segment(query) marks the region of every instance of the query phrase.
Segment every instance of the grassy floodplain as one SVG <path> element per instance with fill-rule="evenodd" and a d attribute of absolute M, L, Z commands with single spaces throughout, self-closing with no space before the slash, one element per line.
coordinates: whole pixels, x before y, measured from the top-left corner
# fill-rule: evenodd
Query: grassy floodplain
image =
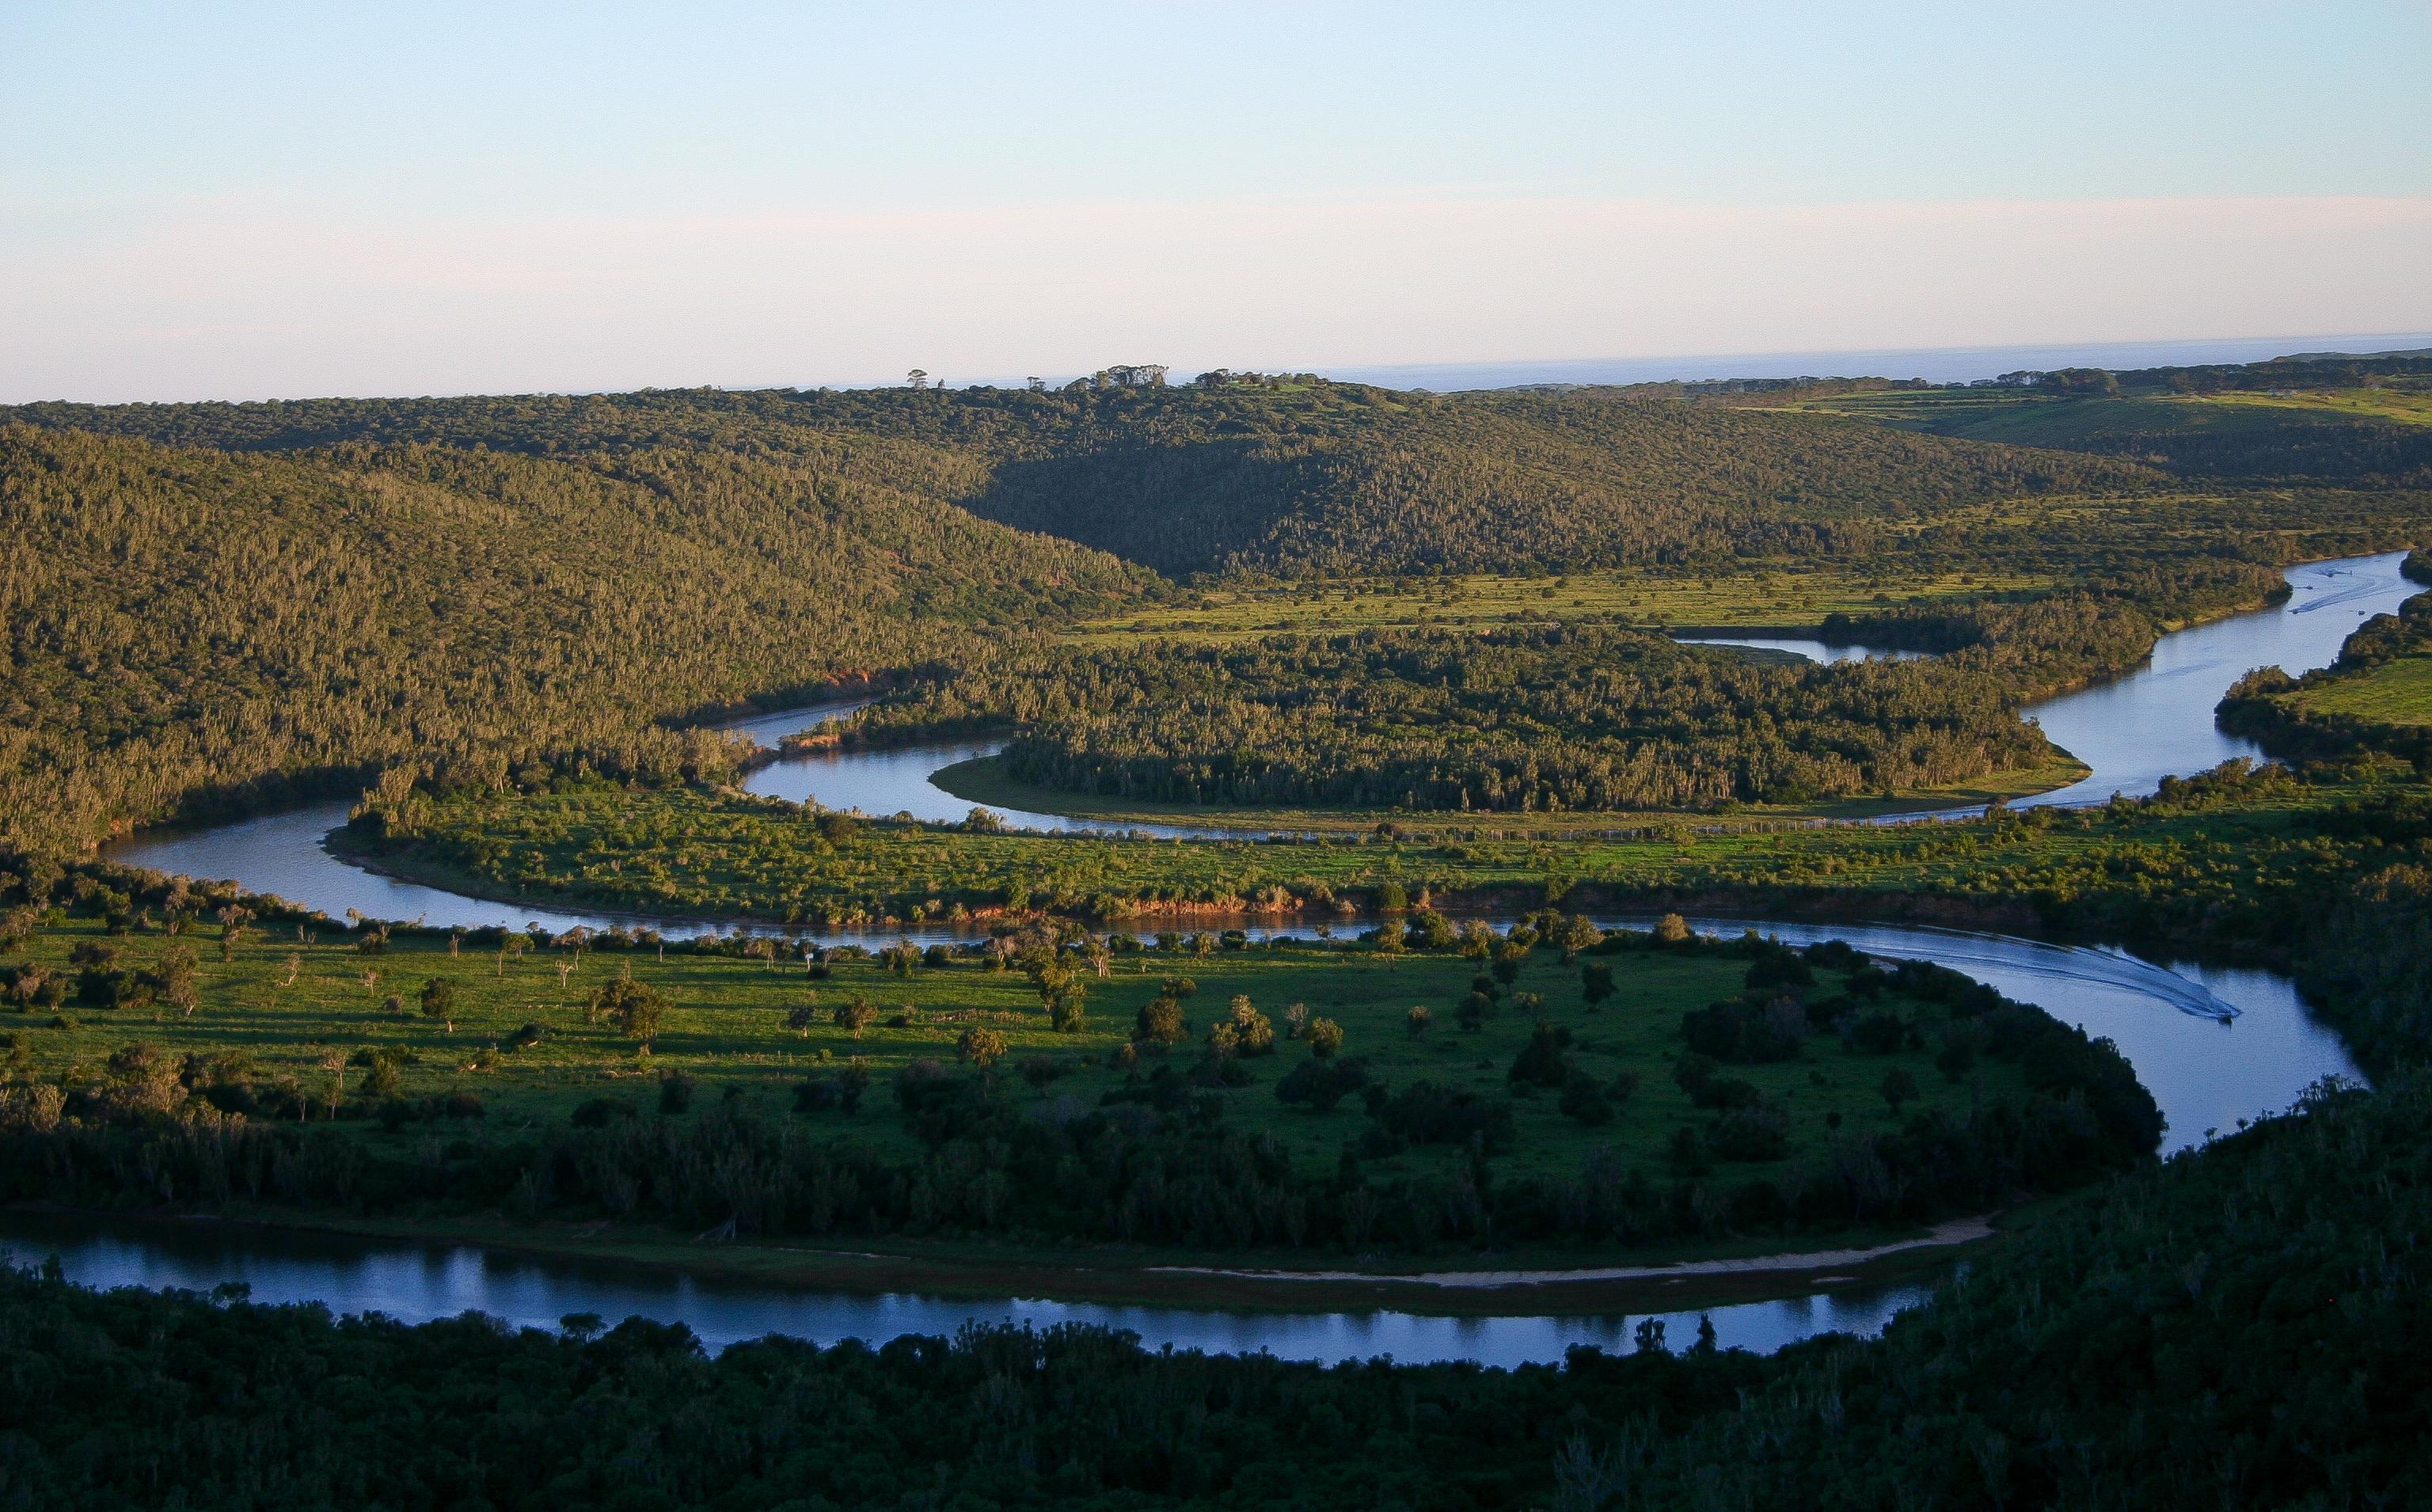
<path fill-rule="evenodd" d="M 1704 572 L 1658 573 L 1636 569 L 1587 570 L 1562 575 L 1467 575 L 1446 578 L 1232 585 L 1205 589 L 1183 602 L 1083 621 L 1065 634 L 1079 644 L 1108 644 L 1138 636 L 1221 642 L 1272 633 L 1322 633 L 1427 628 L 1495 628 L 1523 624 L 1604 622 L 1745 630 L 1815 628 L 1830 613 L 1864 613 L 1888 606 L 2036 592 L 2058 580 L 2051 572 L 1955 569 L 1919 573 L 1896 567 L 1862 572 L 1787 561 L 1777 568 L 1721 568 Z"/>
<path fill-rule="evenodd" d="M 455 799 L 434 805 L 411 833 L 345 838 L 398 873 L 506 898 L 644 913 L 700 913 L 777 923 L 890 925 L 1040 906 L 1121 919 L 1263 907 L 1325 918 L 1373 904 L 1391 889 L 1405 899 L 1562 894 L 1585 887 L 1606 897 L 1837 894 L 1842 910 L 1900 912 L 1916 902 L 2025 926 L 2090 905 L 2130 910 L 2164 898 L 2270 908 L 2322 869 L 2367 862 L 2347 848 L 2373 845 L 2373 835 L 2324 836 L 2325 816 L 2405 790 L 2376 779 L 2310 785 L 2269 776 L 2234 781 L 2237 807 L 2223 807 L 2219 789 L 2183 783 L 2157 801 L 1901 826 L 1696 824 L 1672 816 L 1620 830 L 1519 832 L 1416 821 L 1393 835 L 1347 832 L 1295 841 L 1206 841 L 1001 833 L 889 821 L 857 823 L 832 839 L 812 814 L 779 800 L 694 789 L 638 791 L 594 784 L 534 797 Z"/>
<path fill-rule="evenodd" d="M 2432 724 L 2432 655 L 2417 654 L 2396 658 L 2363 671 L 2304 689 L 2291 696 L 2291 701 L 2306 713 L 2345 717 L 2380 725 L 2409 728 Z"/>
<path fill-rule="evenodd" d="M 1563 1061 L 1602 1086 L 1631 1079 L 1611 1119 L 1591 1124 L 1562 1113 L 1558 1088 L 1523 1084 L 1502 1171 L 1548 1177 L 1571 1174 L 1596 1151 L 1657 1170 L 1677 1130 L 1712 1123 L 1671 1074 L 1684 1050 L 1680 1015 L 1741 993 L 1748 963 L 1729 954 L 1635 954 L 1594 958 L 1615 975 L 1612 998 L 1586 1002 L 1580 967 L 1548 949 L 1528 953 L 1476 1028 L 1461 1027 L 1459 1008 L 1486 964 L 1438 952 L 1385 961 L 1360 948 L 1212 949 L 1116 954 L 1105 978 L 1087 977 L 1088 1027 L 1057 1033 L 1029 980 L 964 948 L 901 974 L 872 959 L 836 958 L 811 975 L 801 959 L 514 945 L 503 952 L 402 935 L 370 955 L 343 931 L 307 931 L 311 943 L 257 929 L 224 965 L 205 939 L 193 1014 L 159 1003 L 110 1009 L 76 1000 L 0 1016 L 18 1073 L 71 1086 L 107 1079 L 131 1044 L 195 1077 L 243 1079 L 291 1118 L 368 1114 L 385 1104 L 476 1095 L 483 1117 L 435 1125 L 463 1137 L 509 1138 L 569 1119 L 583 1104 L 608 1098 L 644 1117 L 698 1117 L 733 1097 L 784 1116 L 801 1081 L 859 1067 L 876 1085 L 862 1110 L 807 1116 L 817 1133 L 865 1142 L 899 1159 L 920 1145 L 884 1090 L 913 1061 L 960 1062 L 963 1035 L 981 1027 L 1004 1037 L 997 1074 L 1007 1094 L 1045 1106 L 1067 1099 L 1088 1108 L 1165 1065 L 1184 1069 L 1236 996 L 1245 997 L 1275 1025 L 1276 1050 L 1241 1058 L 1250 1079 L 1224 1092 L 1228 1123 L 1278 1141 L 1297 1164 L 1326 1168 L 1368 1123 L 1356 1097 L 1322 1113 L 1277 1100 L 1276 1080 L 1311 1056 L 1307 1040 L 1289 1038 L 1292 1004 L 1343 1026 L 1343 1050 L 1391 1085 L 1424 1079 L 1500 1100 L 1512 1065 L 1543 1019 L 1569 1033 Z M 1795 1060 L 1729 1068 L 1786 1111 L 1786 1145 L 1776 1159 L 1742 1164 L 1750 1174 L 1774 1174 L 1816 1151 L 1840 1129 L 1893 1129 L 1918 1115 L 2022 1089 L 2015 1068 L 1990 1059 L 1951 1075 L 1934 1067 L 1944 1011 L 1894 991 L 1867 1005 L 1924 1026 L 1917 1042 L 1865 1050 L 1828 1035 L 1808 1037 Z M 41 932 L 16 959 L 73 984 L 80 959 L 104 949 L 114 967 L 151 967 L 177 943 L 157 932 L 117 936 L 83 920 Z M 585 1006 L 601 983 L 629 975 L 669 1003 L 649 1049 Z M 1191 1030 L 1177 1045 L 1126 1057 L 1139 1014 L 1178 975 L 1194 987 L 1181 1004 Z M 429 1121 L 359 1117 L 339 1126 L 399 1159 L 433 1136 Z M 1464 1148 L 1416 1145 L 1374 1162 L 1377 1174 L 1445 1174 L 1470 1159 Z M 681 1115 L 658 1111 L 665 1078 L 692 1078 L 691 1100 Z M 421 991 L 435 980 L 454 989 L 450 1020 L 425 1015 Z M 1916 1088 L 1896 1109 L 1879 1090 L 1895 1069 Z M 872 1008 L 865 1028 L 840 1027 L 835 1012 L 859 1000 Z M 395 1083 L 364 1092 L 376 1057 L 395 1066 Z M 1818 999 L 1840 993 L 1848 973 L 1828 971 L 1812 990 Z M 1412 1007 L 1429 1007 L 1433 1023 L 1411 1033 Z"/>

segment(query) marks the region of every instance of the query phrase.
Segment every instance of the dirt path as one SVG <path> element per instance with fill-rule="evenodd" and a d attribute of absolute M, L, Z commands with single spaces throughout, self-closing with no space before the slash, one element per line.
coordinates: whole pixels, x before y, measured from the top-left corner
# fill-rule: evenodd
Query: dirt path
<path fill-rule="evenodd" d="M 1153 1267 L 1153 1270 L 1262 1281 L 1299 1281 L 1398 1284 L 1453 1288 L 1478 1288 L 1805 1271 L 1846 1267 L 1913 1250 L 1958 1245 L 1989 1236 L 1995 1232 L 1988 1218 L 1955 1218 L 1937 1225 L 1925 1236 L 1875 1247 L 1676 1263 L 1668 1265 L 1553 1270 L 1496 1270 L 1410 1273 L 1237 1269 L 1199 1267 Z"/>

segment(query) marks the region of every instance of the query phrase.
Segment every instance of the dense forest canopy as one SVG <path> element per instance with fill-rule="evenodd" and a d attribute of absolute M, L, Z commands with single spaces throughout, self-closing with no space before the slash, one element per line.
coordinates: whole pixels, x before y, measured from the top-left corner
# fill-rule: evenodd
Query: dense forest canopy
<path fill-rule="evenodd" d="M 1726 801 L 1799 801 L 1949 783 L 2048 760 L 2047 743 L 2015 717 L 2000 682 L 1875 664 L 1834 668 L 1753 664 L 1731 652 L 1685 648 L 1644 631 L 1582 629 L 1488 632 L 1424 631 L 1274 639 L 1231 646 L 1158 645 L 1062 655 L 1048 668 L 999 668 L 875 713 L 861 728 L 883 731 L 897 721 L 978 722 L 994 713 L 1020 730 L 1002 758 L 1013 776 L 1046 786 L 1160 802 L 1506 811 L 1711 807 Z"/>
<path fill-rule="evenodd" d="M 864 739 L 1003 728 L 1015 735 L 1001 758 L 1011 776 L 1050 788 L 1157 803 L 1504 811 L 1708 809 L 1733 802 L 1785 803 L 1923 791 L 2052 762 L 2052 747 L 2018 716 L 2026 697 L 2126 670 L 2148 653 L 2164 617 L 2193 619 L 2286 590 L 2277 574 L 2249 563 L 2204 561 L 2035 599 L 1830 617 L 1833 639 L 1942 652 L 1934 661 L 1780 665 L 1678 644 L 1647 631 L 1596 626 L 1267 637 L 1234 643 L 1140 641 L 1000 658 L 892 697 L 857 717 L 850 729 Z"/>
<path fill-rule="evenodd" d="M 653 730 L 651 720 L 949 657 L 1140 589 L 1141 575 L 1100 552 L 1008 529 L 936 500 L 780 460 L 637 449 L 598 467 L 494 451 L 350 442 L 299 455 L 234 454 L 13 425 L 0 429 L 0 530 L 15 550 L 0 596 L 10 658 L 0 675 L 0 835 L 43 844 L 86 837 L 113 819 L 163 817 L 197 801 L 236 801 L 314 784 L 348 792 L 380 764 L 414 764 L 479 784 L 502 784 L 514 766 L 582 751 L 601 768 L 697 776 L 729 758 L 716 740 Z"/>
<path fill-rule="evenodd" d="M 386 766 L 414 765 L 450 784 L 496 785 L 534 762 L 663 779 L 718 774 L 735 754 L 650 723 L 834 682 L 976 665 L 1038 630 L 1171 588 L 1148 570 L 1376 574 L 1627 563 L 1664 567 L 1744 555 L 1778 561 L 1864 560 L 1896 539 L 1942 553 L 2018 553 L 1998 540 L 2016 501 L 2102 495 L 2109 557 L 2078 564 L 2115 577 L 2153 555 L 2221 546 L 2123 528 L 2165 479 L 2142 464 L 1917 435 L 1833 415 L 1744 412 L 1617 390 L 1428 395 L 1304 378 L 1072 391 L 645 391 L 640 394 L 99 407 L 40 403 L 0 412 L 0 511 L 25 563 L 4 591 L 13 663 L 0 681 L 10 731 L 0 750 L 0 835 L 72 843 L 106 827 L 350 783 Z M 1768 778 L 1625 785 L 1712 798 L 1881 785 L 1864 751 Z M 1976 769 L 2020 744 L 2014 729 L 1951 757 L 1932 740 L 1896 765 L 1916 774 Z M 2386 534 L 2384 521 L 2284 503 L 2266 512 L 2356 529 Z M 1900 739 L 1900 718 L 1858 742 Z"/>
<path fill-rule="evenodd" d="M 1429 395 L 1311 379 L 1291 383 L 1041 393 L 1005 390 L 657 391 L 614 395 L 89 407 L 48 403 L 0 412 L 0 419 L 127 434 L 170 445 L 280 451 L 354 441 L 420 443 L 592 460 L 667 448 L 786 460 L 923 494 L 1018 528 L 1060 534 L 1172 574 L 1231 568 L 1292 573 L 1541 569 L 1734 553 L 1856 554 L 1871 547 L 1881 525 L 2032 494 L 2144 491 L 2165 479 L 2138 463 L 1907 434 L 1823 415 L 1735 412 L 1618 390 Z"/>

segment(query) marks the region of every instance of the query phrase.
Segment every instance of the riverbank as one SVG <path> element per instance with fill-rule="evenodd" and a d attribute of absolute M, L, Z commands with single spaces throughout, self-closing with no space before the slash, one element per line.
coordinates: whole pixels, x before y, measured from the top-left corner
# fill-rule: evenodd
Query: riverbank
<path fill-rule="evenodd" d="M 1930 1281 L 2014 1239 L 2074 1199 L 2030 1203 L 2011 1213 L 1919 1227 L 1862 1231 L 1838 1249 L 1783 1252 L 1747 1242 L 1657 1249 L 1648 1264 L 1605 1268 L 1564 1265 L 1579 1256 L 1522 1252 L 1512 1268 L 1455 1271 L 1402 1270 L 1372 1262 L 1357 1270 L 1187 1265 L 1185 1253 L 1095 1247 L 892 1243 L 872 1249 L 686 1238 L 659 1229 L 606 1222 L 517 1223 L 493 1218 L 363 1218 L 242 1206 L 215 1216 L 85 1211 L 45 1203 L 0 1207 L 0 1238 L 13 1215 L 69 1227 L 94 1223 L 133 1237 L 250 1234 L 471 1248 L 492 1254 L 788 1292 L 878 1297 L 909 1294 L 963 1302 L 1030 1298 L 1100 1306 L 1241 1310 L 1287 1315 L 1386 1309 L 1420 1317 L 1468 1319 L 1693 1311 Z M 1252 1252 L 1250 1259 L 1283 1262 L 1288 1256 Z"/>

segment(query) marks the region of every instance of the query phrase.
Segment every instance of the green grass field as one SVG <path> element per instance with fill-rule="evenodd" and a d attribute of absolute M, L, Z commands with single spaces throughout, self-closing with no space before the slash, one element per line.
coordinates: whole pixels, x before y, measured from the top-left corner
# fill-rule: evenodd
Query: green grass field
<path fill-rule="evenodd" d="M 1116 953 L 1106 977 L 1085 976 L 1089 1023 L 1082 1033 L 1052 1033 L 1038 994 L 1019 970 L 991 970 L 974 954 L 900 976 L 872 961 L 837 961 L 817 981 L 800 961 L 648 950 L 452 952 L 447 941 L 405 936 L 368 955 L 345 939 L 255 928 L 224 965 L 213 939 L 197 939 L 199 1003 L 190 1016 L 158 1004 L 119 1009 L 43 1003 L 0 1016 L 17 1075 L 76 1087 L 126 1076 L 130 1044 L 149 1047 L 152 1067 L 221 1062 L 259 1086 L 292 1085 L 316 1118 L 363 1100 L 364 1062 L 377 1051 L 402 1065 L 402 1100 L 471 1091 L 485 1106 L 478 1138 L 512 1137 L 562 1122 L 593 1099 L 616 1099 L 655 1118 L 662 1074 L 680 1072 L 698 1082 L 689 1117 L 731 1095 L 786 1115 L 795 1084 L 859 1061 L 877 1080 L 860 1111 L 802 1115 L 814 1129 L 907 1156 L 919 1149 L 887 1093 L 887 1079 L 916 1058 L 954 1063 L 965 1032 L 985 1026 L 1007 1041 L 996 1076 L 1012 1094 L 1045 1104 L 1070 1098 L 1084 1107 L 1165 1063 L 1185 1068 L 1198 1059 L 1197 1039 L 1243 994 L 1275 1023 L 1276 1051 L 1244 1059 L 1251 1084 L 1223 1093 L 1228 1124 L 1276 1136 L 1307 1168 L 1326 1169 L 1369 1123 L 1357 1097 L 1322 1115 L 1283 1104 L 1275 1082 L 1311 1051 L 1285 1035 L 1291 1004 L 1343 1026 L 1343 1049 L 1393 1086 L 1427 1080 L 1501 1099 L 1511 1066 L 1541 1017 L 1572 1031 L 1571 1067 L 1601 1082 L 1630 1072 L 1638 1082 L 1611 1122 L 1593 1128 L 1561 1113 L 1551 1092 L 1515 1100 L 1516 1141 L 1495 1167 L 1514 1173 L 1563 1174 L 1601 1149 L 1658 1173 L 1675 1129 L 1710 1121 L 1671 1077 L 1683 1011 L 1739 994 L 1748 963 L 1734 955 L 1635 951 L 1593 958 L 1613 969 L 1617 992 L 1598 1007 L 1584 1001 L 1580 971 L 1548 948 L 1531 952 L 1479 1029 L 1464 1033 L 1455 1016 L 1482 965 L 1444 952 L 1383 959 L 1361 948 L 1318 946 Z M 1829 1033 L 1808 1036 L 1795 1060 L 1725 1069 L 1755 1085 L 1789 1117 L 1788 1157 L 1732 1168 L 1765 1175 L 1814 1151 L 1835 1132 L 1897 1126 L 1879 1087 L 1889 1070 L 1906 1071 L 1918 1092 L 1900 1117 L 2015 1089 L 2008 1063 L 1984 1061 L 1962 1080 L 1934 1069 L 1931 1032 L 1944 1011 L 1892 993 L 1879 1000 L 1926 1029 L 1925 1048 L 1865 1054 Z M 83 919 L 41 930 L 16 957 L 73 983 L 76 948 L 112 949 L 117 967 L 149 968 L 180 944 L 155 930 L 113 938 Z M 1118 1067 L 1138 1012 L 1177 972 L 1193 980 L 1189 1040 Z M 672 1005 L 649 1050 L 586 1012 L 590 992 L 627 971 Z M 433 1136 L 431 1123 L 363 1120 L 339 1126 L 401 1157 Z M 1458 1167 L 1466 1151 L 1420 1146 L 1375 1164 L 1385 1174 Z M 456 989 L 451 1024 L 424 1016 L 420 990 L 435 979 Z M 831 1011 L 858 998 L 877 1009 L 877 1021 L 856 1035 L 830 1021 Z M 1819 972 L 1813 996 L 1838 992 L 1842 975 Z M 1416 1004 L 1435 1015 L 1425 1033 L 1408 1030 Z M 815 1008 L 816 1021 L 796 1029 L 788 1013 Z M 1035 1084 L 1023 1072 L 1031 1062 L 1055 1074 Z M 517 1048 L 526 1025 L 541 1030 L 537 1043 Z"/>
<path fill-rule="evenodd" d="M 2302 412 L 2346 419 L 2369 419 L 2413 425 L 2432 424 L 2432 391 L 2382 386 L 2322 390 L 2232 390 L 2202 395 L 2141 394 L 2092 398 L 2001 390 L 1939 390 L 1847 394 L 1788 402 L 1783 408 L 1842 413 L 1888 425 L 1948 433 L 1962 431 L 1978 439 L 2015 439 L 2025 445 L 2045 444 L 2069 437 L 2077 417 L 2109 419 L 2129 406 L 2148 408 L 2160 424 L 2187 426 L 2234 425 L 2248 412 Z"/>
<path fill-rule="evenodd" d="M 2343 716 L 2388 726 L 2432 726 L 2432 656 L 2417 655 L 2397 658 L 2360 673 L 2346 675 L 2288 696 L 2296 706 L 2309 713 Z"/>
<path fill-rule="evenodd" d="M 1479 629 L 1562 621 L 1755 630 L 1814 627 L 1832 612 L 1859 613 L 1894 605 L 2041 590 L 2057 581 L 2050 574 L 1961 570 L 1922 572 L 1897 566 L 1862 570 L 1783 566 L 1779 570 L 1754 569 L 1668 575 L 1628 569 L 1588 571 L 1555 577 L 1481 575 L 1326 584 L 1292 583 L 1209 590 L 1180 603 L 1085 622 L 1069 633 L 1076 641 L 1101 644 L 1138 635 L 1226 642 L 1278 632 L 1309 633 L 1426 627 Z"/>

